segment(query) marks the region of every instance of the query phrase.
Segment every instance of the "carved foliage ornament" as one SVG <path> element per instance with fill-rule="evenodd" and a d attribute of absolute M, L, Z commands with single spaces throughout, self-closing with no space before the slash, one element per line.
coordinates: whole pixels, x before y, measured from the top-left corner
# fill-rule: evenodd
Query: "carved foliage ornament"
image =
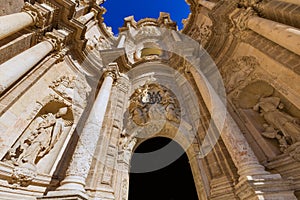
<path fill-rule="evenodd" d="M 22 11 L 23 11 L 29 14 L 32 18 L 34 22 L 35 26 L 42 28 L 46 23 L 46 19 L 44 15 L 38 8 L 31 4 L 27 2 L 25 2 L 25 4 L 23 8 L 22 7 Z"/>
<path fill-rule="evenodd" d="M 201 45 L 205 46 L 209 39 L 212 33 L 211 28 L 213 26 L 203 23 L 202 25 L 194 27 L 191 32 L 191 37 L 196 40 L 200 43 L 201 43 Z"/>
<path fill-rule="evenodd" d="M 238 29 L 242 31 L 248 29 L 248 25 L 247 24 L 250 17 L 257 15 L 257 13 L 250 7 L 246 8 L 248 9 L 242 11 L 236 19 L 234 19 L 235 24 Z"/>
<path fill-rule="evenodd" d="M 180 111 L 179 104 L 177 100 L 171 92 L 166 88 L 162 86 L 155 83 L 146 83 L 146 84 L 136 89 L 130 98 L 129 112 L 130 116 L 134 123 L 141 126 L 147 125 L 155 116 L 159 117 L 163 114 L 165 118 L 169 121 L 176 122 L 174 123 L 179 123 L 180 119 Z"/>

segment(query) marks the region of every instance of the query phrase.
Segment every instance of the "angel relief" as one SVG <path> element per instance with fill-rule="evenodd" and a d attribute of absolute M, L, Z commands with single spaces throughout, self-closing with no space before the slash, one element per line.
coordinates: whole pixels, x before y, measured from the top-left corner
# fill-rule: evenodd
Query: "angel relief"
<path fill-rule="evenodd" d="M 146 83 L 146 84 L 136 89 L 130 98 L 129 112 L 130 116 L 134 123 L 138 125 L 143 126 L 147 124 L 153 119 L 157 119 L 163 117 L 164 117 L 168 120 L 176 123 L 180 123 L 180 111 L 177 100 L 171 92 L 166 88 L 154 83 Z"/>

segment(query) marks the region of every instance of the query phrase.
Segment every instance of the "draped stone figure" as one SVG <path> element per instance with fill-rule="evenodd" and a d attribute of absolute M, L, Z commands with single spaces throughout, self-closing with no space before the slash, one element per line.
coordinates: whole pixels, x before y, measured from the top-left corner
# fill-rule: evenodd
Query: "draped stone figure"
<path fill-rule="evenodd" d="M 58 110 L 58 112 L 54 114 L 50 112 L 37 117 L 32 123 L 35 126 L 29 133 L 25 138 L 19 141 L 19 146 L 17 147 L 15 152 L 11 149 L 9 153 L 11 155 L 9 156 L 14 165 L 18 165 L 20 166 L 25 163 L 28 163 L 32 165 L 36 165 L 38 161 L 48 153 L 54 146 L 59 139 L 64 129 L 65 125 L 64 121 L 62 117 L 67 114 L 67 107 L 63 107 Z"/>
<path fill-rule="evenodd" d="M 280 110 L 284 108 L 284 105 L 280 102 L 280 98 L 270 96 L 272 97 L 268 97 L 260 98 L 258 102 L 253 108 L 255 111 L 259 111 L 260 113 L 268 124 L 268 125 L 272 127 L 276 130 L 280 131 L 289 144 L 293 144 L 297 142 L 300 142 L 300 126 L 299 119 L 296 118 Z"/>

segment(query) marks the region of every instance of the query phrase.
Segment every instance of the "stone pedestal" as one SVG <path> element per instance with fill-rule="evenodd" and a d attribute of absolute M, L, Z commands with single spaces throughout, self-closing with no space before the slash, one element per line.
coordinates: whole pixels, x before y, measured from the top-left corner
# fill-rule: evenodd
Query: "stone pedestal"
<path fill-rule="evenodd" d="M 86 193 L 81 193 L 76 191 L 67 193 L 63 191 L 56 191 L 54 192 L 50 192 L 46 195 L 48 196 L 38 197 L 37 196 L 37 200 L 63 200 L 89 200 L 88 195 L 84 194 Z"/>
<path fill-rule="evenodd" d="M 280 200 L 278 199 L 287 200 L 295 200 L 297 199 L 294 194 L 294 192 L 292 189 L 293 182 L 290 180 L 283 180 L 279 174 L 272 174 L 268 175 L 264 175 L 250 176 L 242 177 L 239 182 L 235 187 L 237 196 L 242 200 L 258 200 L 262 199 L 267 200 L 275 199 Z"/>

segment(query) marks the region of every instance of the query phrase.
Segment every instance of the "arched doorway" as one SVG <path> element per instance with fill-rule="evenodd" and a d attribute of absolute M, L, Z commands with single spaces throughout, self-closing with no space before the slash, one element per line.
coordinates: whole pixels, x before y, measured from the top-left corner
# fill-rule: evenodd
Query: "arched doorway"
<path fill-rule="evenodd" d="M 168 152 L 171 156 L 173 150 L 177 152 L 177 153 L 181 151 L 182 155 L 171 164 L 161 169 L 152 172 L 142 173 L 130 173 L 129 186 L 129 200 L 141 200 L 139 199 L 148 200 L 196 200 L 198 199 L 193 177 L 187 156 L 183 151 L 183 149 L 175 142 L 170 139 L 162 137 L 156 137 L 148 140 L 139 145 L 135 151 L 135 153 L 143 153 L 152 152 L 157 150 L 167 145 L 167 144 L 171 146 L 172 151 Z M 139 167 L 137 166 L 140 165 L 151 162 L 152 163 L 159 162 L 159 159 L 163 159 L 163 156 L 158 156 L 152 160 L 147 160 L 143 161 L 139 159 L 133 154 L 131 161 L 131 168 Z"/>

